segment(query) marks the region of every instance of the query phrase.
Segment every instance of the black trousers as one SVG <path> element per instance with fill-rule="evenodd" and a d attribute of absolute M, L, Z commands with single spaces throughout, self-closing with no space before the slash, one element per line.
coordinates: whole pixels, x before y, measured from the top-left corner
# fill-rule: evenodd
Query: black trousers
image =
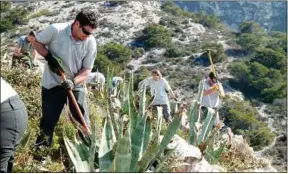
<path fill-rule="evenodd" d="M 20 96 L 13 96 L 8 99 L 2 103 L 1 104 L 1 120 L 0 124 L 1 134 L 1 138 L 0 145 L 1 143 L 0 156 L 0 169 L 1 173 L 4 172 L 12 172 L 14 160 L 14 155 L 16 148 L 19 144 L 24 134 L 25 128 L 26 130 L 28 120 L 28 116 L 26 108 L 23 102 L 19 97 Z"/>
<path fill-rule="evenodd" d="M 42 112 L 43 116 L 40 121 L 40 134 L 37 139 L 35 144 L 36 146 L 40 145 L 51 146 L 52 142 L 54 129 L 59 119 L 64 106 L 67 102 L 67 97 L 69 100 L 69 107 L 72 115 L 80 124 L 81 122 L 78 115 L 76 110 L 71 100 L 68 96 L 68 92 L 61 86 L 56 86 L 56 87 L 49 89 L 42 87 Z M 88 126 L 90 126 L 90 121 L 89 117 L 88 108 L 85 98 L 85 93 L 84 89 L 81 85 L 80 87 L 76 87 L 73 89 L 73 93 L 80 109 L 83 115 L 84 119 Z"/>

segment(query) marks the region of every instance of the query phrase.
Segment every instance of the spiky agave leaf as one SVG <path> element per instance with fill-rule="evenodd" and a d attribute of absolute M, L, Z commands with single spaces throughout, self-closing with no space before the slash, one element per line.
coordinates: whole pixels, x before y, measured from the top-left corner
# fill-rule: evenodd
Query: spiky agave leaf
<path fill-rule="evenodd" d="M 116 140 L 115 135 L 113 135 L 113 129 L 112 125 L 111 120 L 108 113 L 108 115 L 105 119 L 104 127 L 103 129 L 102 136 L 100 144 L 99 153 L 98 155 L 99 159 L 99 164 L 100 172 L 105 172 L 106 169 L 109 168 L 112 163 L 113 159 L 113 145 Z"/>
<path fill-rule="evenodd" d="M 142 153 L 141 157 L 146 150 L 148 146 L 148 144 L 150 140 L 152 124 L 152 119 L 151 119 L 148 117 L 147 116 L 145 129 L 144 136 L 144 137 L 142 149 Z"/>
<path fill-rule="evenodd" d="M 138 172 L 144 172 L 148 167 L 151 161 L 156 158 L 157 155 L 161 154 L 170 142 L 172 138 L 175 134 L 177 130 L 180 126 L 182 115 L 182 113 L 179 113 L 179 115 L 175 116 L 170 124 L 167 129 L 159 146 L 154 144 L 152 144 L 151 149 L 144 153 L 143 157 L 139 163 L 139 168 Z"/>
<path fill-rule="evenodd" d="M 90 151 L 89 162 L 90 168 L 90 172 L 95 172 L 94 162 L 95 160 L 95 155 L 97 148 L 96 141 L 97 137 L 96 139 L 97 129 L 97 122 L 95 121 L 92 132 L 92 133 L 91 137 L 92 136 L 91 140 Z"/>
<path fill-rule="evenodd" d="M 199 103 L 202 103 L 203 94 L 204 90 L 204 82 L 205 81 L 201 80 L 198 86 L 198 91 L 196 99 Z"/>
<path fill-rule="evenodd" d="M 120 139 L 118 144 L 117 147 L 115 158 L 115 163 L 112 163 L 115 165 L 115 169 L 114 172 L 130 172 L 131 158 L 132 158 L 131 155 L 131 137 L 129 129 L 128 129 L 125 134 L 125 136 Z"/>
<path fill-rule="evenodd" d="M 70 159 L 72 162 L 75 168 L 76 172 L 90 172 L 90 168 L 88 160 L 89 156 L 89 152 L 88 150 L 88 155 L 83 151 L 84 145 L 87 149 L 87 146 L 76 141 L 77 142 L 73 143 L 64 135 L 64 143 Z"/>
<path fill-rule="evenodd" d="M 198 144 L 205 141 L 205 139 L 211 131 L 213 125 L 215 120 L 215 114 L 216 114 L 214 110 L 210 108 L 208 108 L 208 111 L 203 125 L 200 133 L 198 137 Z"/>
<path fill-rule="evenodd" d="M 146 124 L 146 122 L 147 116 L 143 116 L 145 117 L 140 117 L 140 119 L 137 125 L 131 134 L 132 152 L 132 158 L 130 170 L 132 172 L 136 172 L 139 156 L 142 156 L 142 149 L 145 135 L 144 137 L 144 135 Z"/>
<path fill-rule="evenodd" d="M 197 120 L 198 111 L 199 107 L 198 106 L 198 102 L 196 101 L 194 101 L 192 106 L 189 111 L 189 120 L 190 124 L 189 122 L 190 128 L 190 139 L 189 137 L 190 144 L 195 145 L 197 144 L 197 131 L 195 125 L 195 124 Z"/>

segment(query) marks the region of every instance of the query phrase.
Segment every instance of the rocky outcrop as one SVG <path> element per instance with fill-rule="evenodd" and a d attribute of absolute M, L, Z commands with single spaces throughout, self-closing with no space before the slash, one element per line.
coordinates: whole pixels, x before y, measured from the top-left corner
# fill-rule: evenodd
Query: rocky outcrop
<path fill-rule="evenodd" d="M 181 1 L 176 3 L 183 8 L 194 12 L 203 11 L 210 15 L 214 15 L 218 16 L 221 20 L 232 28 L 237 30 L 239 24 L 244 21 L 253 21 L 258 22 L 261 26 L 270 31 L 273 30 L 281 31 L 285 32 L 287 24 L 286 14 L 287 8 L 287 3 L 283 1 L 282 2 L 278 1 L 263 2 L 241 1 L 228 1 L 206 2 L 193 2 Z"/>

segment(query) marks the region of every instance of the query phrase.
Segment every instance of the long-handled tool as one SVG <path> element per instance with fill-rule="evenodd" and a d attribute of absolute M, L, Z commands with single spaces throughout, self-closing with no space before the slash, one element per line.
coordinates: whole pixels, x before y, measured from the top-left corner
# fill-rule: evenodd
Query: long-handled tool
<path fill-rule="evenodd" d="M 71 89 L 68 90 L 68 95 L 69 95 L 73 105 L 74 105 L 75 108 L 77 112 L 77 114 L 80 120 L 82 125 L 83 125 L 85 133 L 89 135 L 91 135 L 91 132 L 85 121 L 82 113 L 75 98 L 73 93 Z M 60 75 L 62 80 L 65 81 L 66 79 L 66 77 L 63 71 L 59 70 Z"/>
<path fill-rule="evenodd" d="M 211 70 L 218 79 L 216 72 L 213 62 L 211 56 L 210 50 L 209 49 L 207 50 L 210 63 Z M 225 96 L 224 90 L 222 85 L 221 84 L 217 86 L 220 88 L 218 89 L 219 95 L 221 98 L 224 98 Z"/>

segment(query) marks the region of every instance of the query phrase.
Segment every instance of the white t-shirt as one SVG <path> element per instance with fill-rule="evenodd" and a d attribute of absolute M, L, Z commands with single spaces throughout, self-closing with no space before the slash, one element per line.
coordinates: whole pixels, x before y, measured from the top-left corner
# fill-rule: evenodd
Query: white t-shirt
<path fill-rule="evenodd" d="M 2 103 L 9 98 L 13 96 L 16 96 L 17 94 L 17 93 L 8 82 L 6 82 L 1 76 L 1 103 Z"/>
<path fill-rule="evenodd" d="M 171 88 L 165 78 L 163 78 L 159 80 L 156 81 L 151 78 L 153 77 L 150 77 L 145 79 L 141 82 L 140 83 L 140 84 L 142 88 L 145 83 L 147 88 L 149 87 L 150 89 L 151 96 L 154 95 L 155 95 L 155 98 L 153 103 L 151 104 L 154 105 L 165 104 L 169 105 L 169 101 L 167 93 Z"/>
<path fill-rule="evenodd" d="M 62 60 L 62 65 L 67 79 L 73 79 L 76 75 L 82 68 L 86 68 L 91 69 L 93 68 L 94 61 L 96 57 L 97 49 L 96 41 L 93 35 L 89 36 L 86 40 L 81 41 L 77 41 L 72 37 L 71 28 L 71 23 L 57 23 L 50 25 L 36 36 L 36 40 L 41 43 L 48 47 L 48 50 L 55 56 Z M 56 74 L 51 71 L 46 63 L 44 70 L 42 81 L 43 88 L 49 89 L 59 85 L 61 85 L 61 78 Z"/>
<path fill-rule="evenodd" d="M 217 108 L 219 107 L 221 103 L 221 99 L 219 98 L 219 94 L 218 92 L 214 92 L 209 95 L 205 96 L 203 94 L 202 102 L 202 106 L 213 108 Z M 211 87 L 207 79 L 203 79 L 202 81 L 204 85 L 204 90 L 207 90 L 211 88 Z M 219 85 L 223 85 L 219 82 L 218 83 Z"/>
<path fill-rule="evenodd" d="M 105 77 L 102 73 L 98 72 L 91 72 L 88 77 L 87 79 L 87 83 L 90 84 L 94 84 L 99 83 L 104 84 L 105 82 Z"/>

